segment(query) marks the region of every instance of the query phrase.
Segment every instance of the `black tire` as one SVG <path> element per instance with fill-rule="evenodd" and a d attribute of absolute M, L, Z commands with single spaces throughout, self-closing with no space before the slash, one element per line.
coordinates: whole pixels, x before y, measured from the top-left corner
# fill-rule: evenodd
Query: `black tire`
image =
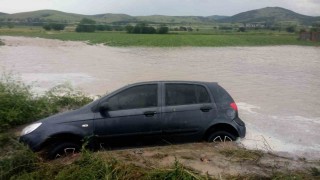
<path fill-rule="evenodd" d="M 49 148 L 47 152 L 47 158 L 50 159 L 55 159 L 57 158 L 69 156 L 79 152 L 81 148 L 82 147 L 78 144 L 73 142 L 59 142 L 52 144 Z"/>
<path fill-rule="evenodd" d="M 209 135 L 207 141 L 210 142 L 219 142 L 234 141 L 236 140 L 236 137 L 230 133 L 225 131 L 216 131 L 218 132 L 213 132 L 213 133 Z"/>

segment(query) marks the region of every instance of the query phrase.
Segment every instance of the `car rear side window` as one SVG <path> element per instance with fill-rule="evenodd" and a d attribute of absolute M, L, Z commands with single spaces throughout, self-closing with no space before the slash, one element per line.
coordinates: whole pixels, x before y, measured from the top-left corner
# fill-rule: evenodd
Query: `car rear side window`
<path fill-rule="evenodd" d="M 165 98 L 166 104 L 167 106 L 180 105 L 194 104 L 203 103 L 210 103 L 210 98 L 206 88 L 200 85 L 186 84 L 179 84 L 169 83 L 171 84 L 166 84 L 165 89 Z"/>
<path fill-rule="evenodd" d="M 208 92 L 205 87 L 199 85 L 195 85 L 197 98 L 199 103 L 209 103 L 211 102 L 210 97 L 208 93 Z"/>
<path fill-rule="evenodd" d="M 141 85 L 133 87 L 130 88 L 120 92 L 117 94 L 108 99 L 109 104 L 110 108 L 111 111 L 118 110 L 131 109 L 144 108 L 153 107 L 157 106 L 157 93 L 158 86 L 155 83 L 150 85 Z"/>

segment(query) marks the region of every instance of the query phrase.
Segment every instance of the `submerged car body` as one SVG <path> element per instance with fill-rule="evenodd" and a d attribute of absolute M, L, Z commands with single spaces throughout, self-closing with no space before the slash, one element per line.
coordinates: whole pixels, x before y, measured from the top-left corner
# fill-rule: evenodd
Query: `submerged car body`
<path fill-rule="evenodd" d="M 82 140 L 87 137 L 93 137 L 95 143 L 100 143 L 107 139 L 121 137 L 137 137 L 148 136 L 167 137 L 182 136 L 196 140 L 206 140 L 210 141 L 221 140 L 234 140 L 238 137 L 244 137 L 246 132 L 245 124 L 238 116 L 238 112 L 237 107 L 231 96 L 219 84 L 212 82 L 176 81 L 155 81 L 151 82 L 144 82 L 128 85 L 76 110 L 55 115 L 38 121 L 26 127 L 21 134 L 20 140 L 28 145 L 33 151 L 38 151 L 48 146 L 49 156 L 54 156 L 66 148 L 79 149 L 83 141 Z"/>

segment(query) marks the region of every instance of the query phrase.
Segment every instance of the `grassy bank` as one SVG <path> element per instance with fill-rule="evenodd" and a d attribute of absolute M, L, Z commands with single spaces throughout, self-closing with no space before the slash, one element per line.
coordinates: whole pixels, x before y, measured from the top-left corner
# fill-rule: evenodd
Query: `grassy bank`
<path fill-rule="evenodd" d="M 18 143 L 14 139 L 9 136 L 9 140 L 5 147 L 12 152 L 0 158 L 0 179 L 41 179 L 45 180 L 56 179 L 88 179 L 92 180 L 97 179 L 133 179 L 152 180 L 157 179 L 161 180 L 165 179 L 170 180 L 199 180 L 214 179 L 251 180 L 260 179 L 267 180 L 290 179 L 301 180 L 306 179 L 311 180 L 320 178 L 320 164 L 311 164 L 305 163 L 305 167 L 292 169 L 290 164 L 296 161 L 285 159 L 258 151 L 243 149 L 245 148 L 223 146 L 214 148 L 210 146 L 210 153 L 214 156 L 197 156 L 179 153 L 182 149 L 191 148 L 186 145 L 182 145 L 159 147 L 152 147 L 133 149 L 110 151 L 91 152 L 84 150 L 80 153 L 72 156 L 51 161 L 46 161 L 42 159 L 36 154 L 32 152 L 26 147 Z M 189 151 L 196 151 L 196 146 L 203 146 L 200 144 L 195 144 L 195 147 Z M 208 168 L 212 170 L 217 173 L 207 172 Z M 137 150 L 143 153 L 134 153 Z"/>
<path fill-rule="evenodd" d="M 18 29 L 0 29 L 0 35 L 2 35 L 36 37 L 64 40 L 79 41 L 86 41 L 93 44 L 103 44 L 111 46 L 136 46 L 159 47 L 181 47 L 185 46 L 208 47 L 235 46 L 255 46 L 278 45 L 298 45 L 319 46 L 320 42 L 299 41 L 297 34 L 282 33 L 274 32 L 254 32 L 236 33 L 238 32 L 230 33 L 201 33 L 197 32 L 191 33 L 174 33 L 162 35 L 156 34 L 128 34 L 124 32 L 98 32 L 92 33 L 60 32 L 47 32 L 40 29 L 28 29 L 20 28 Z"/>

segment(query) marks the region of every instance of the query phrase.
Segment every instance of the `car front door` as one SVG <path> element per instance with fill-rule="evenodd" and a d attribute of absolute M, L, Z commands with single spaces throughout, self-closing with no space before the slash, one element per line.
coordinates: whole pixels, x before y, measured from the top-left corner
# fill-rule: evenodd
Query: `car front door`
<path fill-rule="evenodd" d="M 159 86 L 157 82 L 153 84 L 145 84 L 132 86 L 125 89 L 101 101 L 100 104 L 107 102 L 109 107 L 108 110 L 96 113 L 95 124 L 95 135 L 99 137 L 110 137 L 131 136 L 131 137 L 139 135 L 161 134 L 160 108 L 159 103 L 160 96 L 159 91 Z"/>
<path fill-rule="evenodd" d="M 163 83 L 163 96 L 164 105 L 162 109 L 163 131 L 164 137 L 167 137 L 181 135 L 189 135 L 197 139 L 198 139 L 207 124 L 215 118 L 217 113 L 216 108 L 205 86 L 196 84 L 178 83 Z"/>

